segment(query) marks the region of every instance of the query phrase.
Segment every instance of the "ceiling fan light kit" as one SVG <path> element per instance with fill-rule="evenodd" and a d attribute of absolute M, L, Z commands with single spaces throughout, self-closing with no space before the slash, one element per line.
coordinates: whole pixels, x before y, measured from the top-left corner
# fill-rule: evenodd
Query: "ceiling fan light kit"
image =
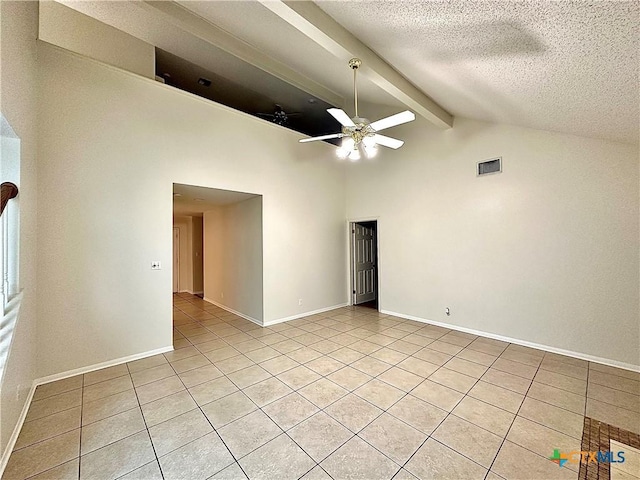
<path fill-rule="evenodd" d="M 341 133 L 325 135 L 300 140 L 301 143 L 337 138 L 342 138 L 341 146 L 337 148 L 336 155 L 341 159 L 348 158 L 353 161 L 361 159 L 361 152 L 368 158 L 373 158 L 377 153 L 379 145 L 394 149 L 400 148 L 405 142 L 379 134 L 376 132 L 415 120 L 415 114 L 408 110 L 382 119 L 372 123 L 367 119 L 358 116 L 357 71 L 363 62 L 357 58 L 352 58 L 348 63 L 354 74 L 354 99 L 355 115 L 352 119 L 342 109 L 332 108 L 327 110 L 342 126 Z"/>

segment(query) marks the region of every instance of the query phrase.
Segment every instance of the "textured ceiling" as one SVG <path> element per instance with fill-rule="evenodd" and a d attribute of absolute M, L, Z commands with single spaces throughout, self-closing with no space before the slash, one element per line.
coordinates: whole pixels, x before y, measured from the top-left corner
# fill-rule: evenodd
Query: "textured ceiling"
<path fill-rule="evenodd" d="M 639 135 L 639 48 L 640 2 L 591 1 L 484 2 L 465 1 L 451 2 L 401 1 L 361 2 L 352 1 L 316 2 L 320 7 L 451 113 L 466 117 L 633 143 L 637 143 Z"/>
<path fill-rule="evenodd" d="M 611 1 L 534 1 L 463 1 L 441 2 L 403 0 L 371 1 L 317 1 L 317 5 L 382 57 L 415 85 L 454 115 L 483 120 L 633 143 L 639 140 L 639 46 L 640 3 Z M 183 6 L 271 56 L 345 97 L 347 112 L 351 110 L 351 74 L 343 58 L 336 58 L 256 1 L 180 1 Z M 205 42 L 168 23 L 156 14 L 131 2 L 66 2 L 71 6 L 209 70 L 223 72 L 227 78 L 252 80 L 258 77 Z M 401 107 L 398 101 L 362 76 L 359 86 L 361 101 Z"/>

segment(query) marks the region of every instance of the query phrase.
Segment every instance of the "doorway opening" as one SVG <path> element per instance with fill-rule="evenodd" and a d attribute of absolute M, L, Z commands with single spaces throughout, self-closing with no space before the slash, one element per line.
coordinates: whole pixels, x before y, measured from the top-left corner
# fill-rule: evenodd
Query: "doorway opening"
<path fill-rule="evenodd" d="M 350 222 L 350 245 L 351 253 L 350 257 L 351 285 L 351 305 L 378 309 L 379 292 L 378 227 L 376 220 Z"/>

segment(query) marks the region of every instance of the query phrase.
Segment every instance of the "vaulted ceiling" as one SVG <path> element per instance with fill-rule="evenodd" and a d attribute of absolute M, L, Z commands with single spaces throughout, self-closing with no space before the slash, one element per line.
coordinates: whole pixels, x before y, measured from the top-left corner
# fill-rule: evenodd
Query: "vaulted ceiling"
<path fill-rule="evenodd" d="M 351 73 L 345 63 L 353 55 L 365 60 L 359 91 L 362 101 L 412 110 L 430 120 L 437 128 L 445 128 L 458 116 L 638 144 L 639 134 L 639 45 L 640 6 L 639 2 L 533 1 L 353 1 L 282 2 L 278 0 L 250 1 L 182 1 L 178 2 L 91 2 L 63 1 L 66 5 L 129 33 L 187 61 L 235 81 L 244 81 L 247 88 L 269 87 L 268 75 L 285 81 L 326 102 L 349 109 L 352 101 Z"/>

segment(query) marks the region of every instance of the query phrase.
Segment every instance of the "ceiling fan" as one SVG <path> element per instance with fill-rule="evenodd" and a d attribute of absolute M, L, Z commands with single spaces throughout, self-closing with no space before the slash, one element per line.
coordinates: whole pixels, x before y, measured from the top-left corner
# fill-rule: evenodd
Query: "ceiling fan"
<path fill-rule="evenodd" d="M 376 132 L 415 120 L 415 114 L 409 110 L 372 122 L 367 119 L 358 116 L 358 103 L 356 77 L 358 68 L 363 64 L 359 58 L 352 58 L 349 62 L 349 67 L 353 69 L 354 75 L 354 93 L 355 115 L 352 119 L 342 109 L 332 108 L 327 110 L 342 126 L 342 132 L 298 140 L 302 143 L 337 138 L 343 138 L 342 143 L 336 152 L 339 158 L 348 158 L 354 161 L 361 159 L 360 149 L 361 145 L 367 158 L 372 158 L 377 152 L 377 144 L 394 149 L 398 149 L 403 145 L 404 141 L 382 135 Z"/>
<path fill-rule="evenodd" d="M 272 122 L 282 126 L 287 126 L 289 121 L 289 117 L 298 116 L 302 114 L 298 112 L 292 113 L 285 112 L 282 106 L 278 104 L 275 104 L 274 113 L 257 113 L 256 115 L 261 117 L 267 119 Z"/>

